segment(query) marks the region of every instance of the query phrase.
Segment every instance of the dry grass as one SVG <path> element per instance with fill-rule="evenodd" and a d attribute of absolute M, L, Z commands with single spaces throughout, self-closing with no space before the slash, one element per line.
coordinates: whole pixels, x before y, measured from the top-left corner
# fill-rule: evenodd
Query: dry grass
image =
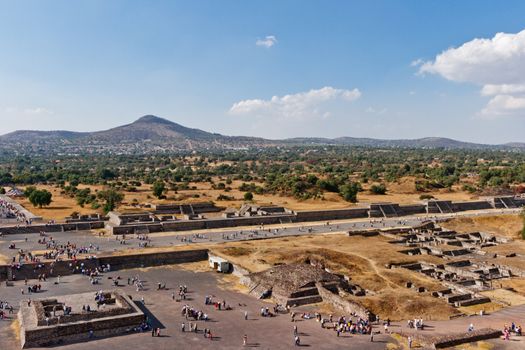
<path fill-rule="evenodd" d="M 20 324 L 18 319 L 15 319 L 10 325 L 10 329 L 14 336 L 17 342 L 21 341 L 20 340 Z"/>
<path fill-rule="evenodd" d="M 473 314 L 479 315 L 480 311 L 488 312 L 489 313 L 500 310 L 504 307 L 502 304 L 494 302 L 490 302 L 488 303 L 480 304 L 462 307 L 459 307 L 458 310 L 462 313 L 466 315 L 475 315 Z"/>
<path fill-rule="evenodd" d="M 525 278 L 511 278 L 513 279 L 509 279 L 499 280 L 498 282 L 501 286 L 503 288 L 509 288 L 513 289 L 516 293 L 518 293 L 523 296 L 525 296 Z"/>
<path fill-rule="evenodd" d="M 10 261 L 5 255 L 0 254 L 0 265 L 4 265 L 9 264 L 9 260 Z"/>
<path fill-rule="evenodd" d="M 350 276 L 352 282 L 357 284 L 369 291 L 368 296 L 355 298 L 381 317 L 395 320 L 416 317 L 422 317 L 426 319 L 447 319 L 457 311 L 443 300 L 434 298 L 427 293 L 418 293 L 411 289 L 405 288 L 405 283 L 410 281 L 429 290 L 438 290 L 443 287 L 435 281 L 423 275 L 407 270 L 388 269 L 385 265 L 392 262 L 413 262 L 419 259 L 426 259 L 434 261 L 439 258 L 428 256 L 411 257 L 397 252 L 400 248 L 389 244 L 384 237 L 349 237 L 344 234 L 332 234 L 301 237 L 270 239 L 261 241 L 235 242 L 212 246 L 213 252 L 250 271 L 258 272 L 280 263 L 304 262 L 308 260 L 321 262 L 332 271 Z"/>
<path fill-rule="evenodd" d="M 518 238 L 519 232 L 523 226 L 523 219 L 518 215 L 505 214 L 507 215 L 482 216 L 478 217 L 461 217 L 452 219 L 442 224 L 446 228 L 460 232 L 471 232 L 480 231 L 502 236 L 513 238 Z"/>
<path fill-rule="evenodd" d="M 194 187 L 196 189 L 180 190 L 176 193 L 172 191 L 166 192 L 167 199 L 159 200 L 152 195 L 151 185 L 143 184 L 134 192 L 124 192 L 125 196 L 123 204 L 117 209 L 126 212 L 141 210 L 131 204 L 135 202 L 140 204 L 178 202 L 187 203 L 203 201 L 214 201 L 218 206 L 238 208 L 244 203 L 243 198 L 244 192 L 237 190 L 243 181 L 233 181 L 230 191 L 226 192 L 223 190 L 213 189 L 211 183 L 189 183 L 190 188 Z M 316 199 L 300 200 L 290 196 L 267 194 L 259 195 L 254 193 L 254 202 L 258 204 L 270 204 L 283 206 L 295 210 L 302 210 L 335 209 L 356 206 L 345 201 L 336 193 L 325 193 L 322 199 Z M 45 188 L 53 194 L 53 202 L 49 207 L 41 208 L 34 208 L 26 198 L 16 200 L 37 215 L 41 216 L 46 220 L 54 219 L 61 220 L 73 212 L 78 212 L 82 214 L 91 214 L 101 211 L 92 209 L 88 205 L 83 208 L 78 205 L 75 199 L 63 194 L 59 187 L 48 185 L 38 185 L 37 188 Z M 365 184 L 364 191 L 358 195 L 359 205 L 366 203 L 387 201 L 399 203 L 410 203 L 419 202 L 420 193 L 415 190 L 415 178 L 407 177 L 395 182 L 386 184 L 388 190 L 386 195 L 373 195 L 367 190 L 372 184 Z M 456 188 L 451 191 L 447 189 L 426 193 L 445 200 L 462 201 L 473 199 L 471 195 Z M 88 187 L 94 192 L 105 189 L 100 185 L 78 185 L 80 189 Z M 222 194 L 235 198 L 228 201 L 217 201 L 217 197 Z M 223 181 L 218 177 L 214 177 L 213 181 L 217 183 Z M 256 181 L 256 185 L 263 186 L 264 184 Z"/>
<path fill-rule="evenodd" d="M 494 348 L 494 345 L 484 341 L 479 341 L 475 343 L 473 343 L 460 345 L 456 347 L 456 349 L 461 350 L 490 350 Z"/>
<path fill-rule="evenodd" d="M 525 297 L 509 290 L 503 289 L 493 289 L 495 290 L 484 291 L 479 294 L 485 295 L 495 302 L 500 303 L 506 306 L 512 306 L 521 305 L 525 304 Z"/>

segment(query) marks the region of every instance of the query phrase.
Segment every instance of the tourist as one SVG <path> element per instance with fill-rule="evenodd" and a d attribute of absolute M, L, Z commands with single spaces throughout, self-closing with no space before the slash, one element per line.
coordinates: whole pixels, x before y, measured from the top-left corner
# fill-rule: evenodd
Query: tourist
<path fill-rule="evenodd" d="M 248 320 L 248 313 L 246 310 L 244 313 L 244 319 L 247 320 Z"/>
<path fill-rule="evenodd" d="M 247 344 L 248 338 L 246 334 L 244 334 L 243 339 L 243 346 L 247 346 Z"/>
<path fill-rule="evenodd" d="M 408 342 L 408 348 L 411 349 L 412 347 L 412 338 L 409 336 L 407 340 Z"/>

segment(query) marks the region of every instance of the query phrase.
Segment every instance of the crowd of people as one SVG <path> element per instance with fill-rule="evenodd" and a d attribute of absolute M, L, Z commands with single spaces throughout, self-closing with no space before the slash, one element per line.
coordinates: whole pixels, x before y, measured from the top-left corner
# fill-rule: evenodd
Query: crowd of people
<path fill-rule="evenodd" d="M 21 222 L 27 225 L 31 225 L 33 219 L 27 217 L 23 210 L 17 205 L 15 205 L 10 201 L 0 198 L 0 218 L 12 219 L 16 219 L 17 222 Z"/>

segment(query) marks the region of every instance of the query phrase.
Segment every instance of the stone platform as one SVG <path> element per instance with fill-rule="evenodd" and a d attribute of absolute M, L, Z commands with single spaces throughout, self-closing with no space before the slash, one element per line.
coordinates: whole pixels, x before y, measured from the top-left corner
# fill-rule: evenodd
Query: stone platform
<path fill-rule="evenodd" d="M 136 304 L 132 301 L 130 297 L 115 290 L 68 295 L 54 298 L 39 299 L 21 302 L 18 317 L 20 324 L 20 339 L 22 348 L 49 346 L 86 340 L 91 336 L 105 337 L 125 333 L 138 326 L 144 321 L 144 314 Z M 98 293 L 100 301 L 94 299 Z M 89 306 L 89 311 L 84 310 Z"/>

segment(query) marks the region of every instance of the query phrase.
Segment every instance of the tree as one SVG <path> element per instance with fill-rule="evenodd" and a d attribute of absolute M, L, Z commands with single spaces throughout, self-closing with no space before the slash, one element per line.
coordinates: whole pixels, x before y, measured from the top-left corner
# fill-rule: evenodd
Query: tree
<path fill-rule="evenodd" d="M 27 198 L 29 198 L 32 193 L 33 192 L 37 190 L 38 189 L 34 186 L 27 186 L 24 191 L 24 196 Z"/>
<path fill-rule="evenodd" d="M 357 201 L 357 193 L 358 193 L 360 189 L 360 185 L 358 183 L 352 182 L 351 183 L 342 185 L 339 188 L 340 195 L 344 198 L 343 199 L 349 202 L 356 203 Z"/>
<path fill-rule="evenodd" d="M 36 207 L 37 205 L 40 209 L 43 206 L 48 206 L 52 201 L 52 194 L 48 191 L 44 189 L 43 190 L 39 190 L 35 189 L 36 190 L 32 190 L 28 198 L 32 205 Z"/>
<path fill-rule="evenodd" d="M 373 185 L 372 185 L 370 189 L 371 193 L 375 194 L 382 195 L 386 194 L 387 189 L 385 185 L 383 184 L 378 184 L 380 185 L 375 184 Z"/>
<path fill-rule="evenodd" d="M 244 195 L 244 200 L 247 201 L 252 201 L 253 199 L 253 193 L 249 192 L 246 192 Z"/>
<path fill-rule="evenodd" d="M 99 171 L 99 177 L 104 180 L 114 179 L 117 176 L 114 171 L 110 169 L 104 168 Z"/>
<path fill-rule="evenodd" d="M 113 210 L 122 202 L 124 198 L 124 194 L 114 189 L 110 189 L 98 192 L 98 198 L 104 200 L 105 202 L 104 206 L 103 207 L 104 213 L 108 214 L 107 213 Z"/>
<path fill-rule="evenodd" d="M 153 195 L 160 199 L 162 197 L 165 190 L 165 186 L 164 182 L 160 181 L 158 181 L 154 183 L 152 187 Z"/>

